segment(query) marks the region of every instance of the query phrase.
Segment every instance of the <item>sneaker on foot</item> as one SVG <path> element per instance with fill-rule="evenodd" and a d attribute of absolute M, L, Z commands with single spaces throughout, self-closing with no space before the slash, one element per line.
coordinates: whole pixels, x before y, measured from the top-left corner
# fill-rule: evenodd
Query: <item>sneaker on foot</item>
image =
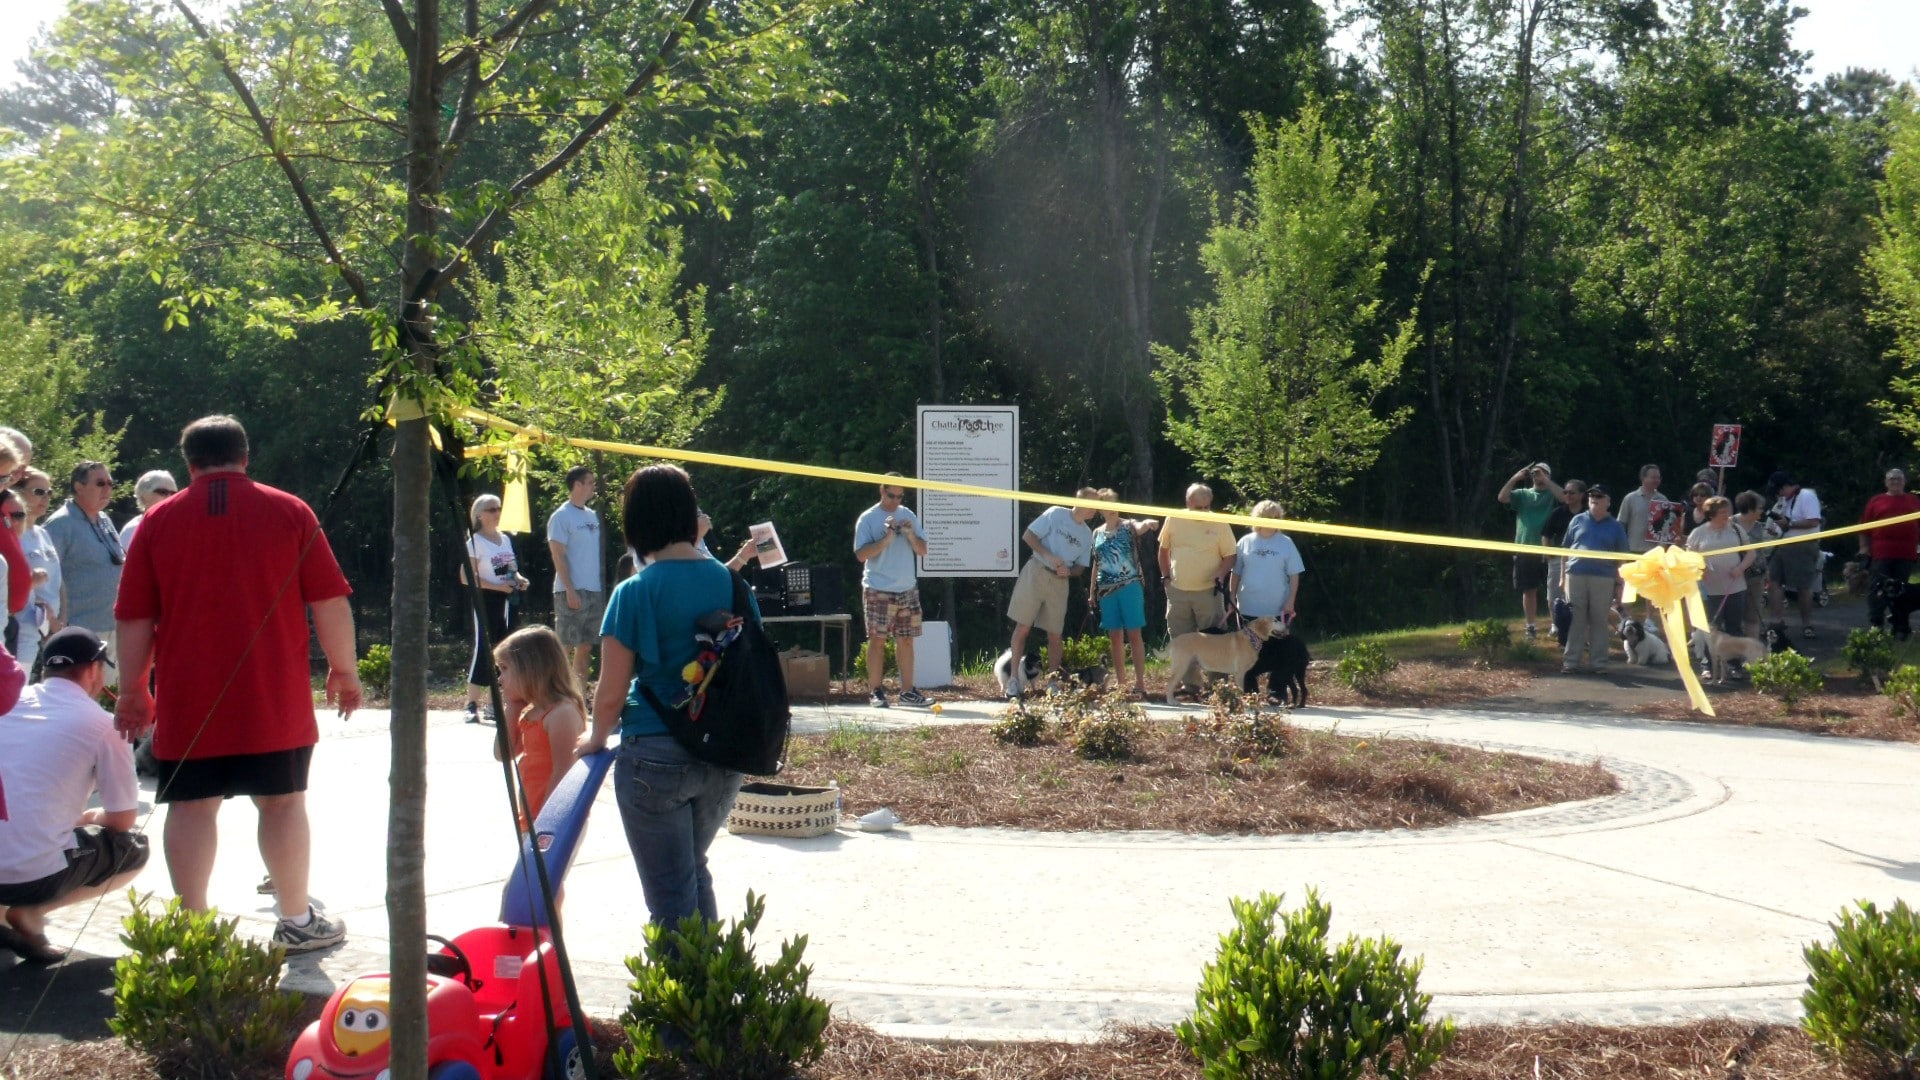
<path fill-rule="evenodd" d="M 919 707 L 927 707 L 933 704 L 933 700 L 916 689 L 911 688 L 900 693 L 899 702 L 904 705 Z"/>
<path fill-rule="evenodd" d="M 345 934 L 344 924 L 317 912 L 309 904 L 308 913 L 311 919 L 306 926 L 296 926 L 283 918 L 273 934 L 272 941 L 289 953 L 309 952 L 333 946 L 344 940 Z"/>
<path fill-rule="evenodd" d="M 1539 630 L 1536 624 L 1527 624 L 1524 633 L 1525 638 L 1530 641 L 1537 639 Z"/>
<path fill-rule="evenodd" d="M 884 709 L 889 707 L 889 702 L 884 689 L 876 689 L 871 692 L 870 701 L 871 707 Z"/>
<path fill-rule="evenodd" d="M 256 887 L 256 893 L 264 895 L 270 895 L 274 894 L 276 890 L 270 874 L 267 874 Z"/>
<path fill-rule="evenodd" d="M 466 722 L 470 724 L 479 724 L 483 722 L 479 710 L 478 704 L 473 702 L 468 702 L 465 708 L 466 718 Z"/>

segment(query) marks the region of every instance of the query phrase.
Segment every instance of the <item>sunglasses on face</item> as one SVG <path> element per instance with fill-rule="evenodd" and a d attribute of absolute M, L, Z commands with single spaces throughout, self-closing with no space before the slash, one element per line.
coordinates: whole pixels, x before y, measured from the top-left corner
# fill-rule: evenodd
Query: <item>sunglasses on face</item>
<path fill-rule="evenodd" d="M 98 478 L 84 483 L 89 486 L 108 488 L 113 486 L 110 478 Z"/>
<path fill-rule="evenodd" d="M 891 492 L 883 492 L 881 496 L 883 500 L 900 501 L 903 497 L 903 493 Z"/>
<path fill-rule="evenodd" d="M 28 489 L 29 494 L 42 498 L 49 497 L 52 493 L 51 488 L 41 487 Z"/>
<path fill-rule="evenodd" d="M 170 496 L 176 493 L 176 489 L 168 488 L 163 488 L 159 489 L 155 489 L 151 494 L 163 496 Z"/>
<path fill-rule="evenodd" d="M 27 516 L 26 512 L 22 511 L 9 511 L 4 515 L 8 520 L 17 521 L 25 520 Z"/>

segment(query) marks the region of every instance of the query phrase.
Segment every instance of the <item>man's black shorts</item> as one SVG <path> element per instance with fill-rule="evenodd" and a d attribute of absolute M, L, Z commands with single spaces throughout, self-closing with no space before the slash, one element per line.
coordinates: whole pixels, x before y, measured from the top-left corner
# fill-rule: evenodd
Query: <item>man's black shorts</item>
<path fill-rule="evenodd" d="M 68 864 L 65 869 L 37 880 L 15 884 L 0 884 L 0 905 L 30 907 L 47 904 L 80 888 L 102 885 L 118 874 L 145 867 L 150 853 L 147 838 L 141 834 L 114 831 L 92 825 L 75 828 L 76 847 L 66 852 Z"/>
<path fill-rule="evenodd" d="M 159 782 L 156 803 L 166 803 L 241 796 L 276 796 L 305 792 L 313 747 L 307 746 L 288 750 L 258 754 L 223 756 L 180 761 L 156 760 Z"/>
<path fill-rule="evenodd" d="M 1545 587 L 1547 574 L 1547 558 L 1542 556 L 1518 555 L 1513 558 L 1513 584 L 1516 591 L 1525 592 Z"/>

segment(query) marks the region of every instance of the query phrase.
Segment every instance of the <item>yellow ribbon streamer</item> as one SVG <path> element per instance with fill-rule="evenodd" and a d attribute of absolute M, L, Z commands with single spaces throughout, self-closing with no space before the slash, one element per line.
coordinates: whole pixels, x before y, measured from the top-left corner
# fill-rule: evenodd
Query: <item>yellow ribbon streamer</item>
<path fill-rule="evenodd" d="M 1716 715 L 1692 666 L 1689 642 L 1688 623 L 1708 630 L 1708 618 L 1697 586 L 1705 571 L 1705 561 L 1698 553 L 1676 546 L 1663 546 L 1649 550 L 1621 568 L 1620 575 L 1624 583 L 1622 606 L 1643 595 L 1660 613 L 1672 657 L 1694 708 L 1709 716 Z"/>

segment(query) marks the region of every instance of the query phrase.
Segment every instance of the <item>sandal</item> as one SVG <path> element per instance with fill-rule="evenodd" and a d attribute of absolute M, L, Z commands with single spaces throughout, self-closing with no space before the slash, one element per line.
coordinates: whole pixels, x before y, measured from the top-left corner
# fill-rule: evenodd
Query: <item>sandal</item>
<path fill-rule="evenodd" d="M 52 945 L 44 933 L 25 934 L 10 926 L 0 927 L 0 946 L 16 953 L 23 961 L 40 966 L 47 966 L 59 963 L 67 957 L 69 950 Z"/>

